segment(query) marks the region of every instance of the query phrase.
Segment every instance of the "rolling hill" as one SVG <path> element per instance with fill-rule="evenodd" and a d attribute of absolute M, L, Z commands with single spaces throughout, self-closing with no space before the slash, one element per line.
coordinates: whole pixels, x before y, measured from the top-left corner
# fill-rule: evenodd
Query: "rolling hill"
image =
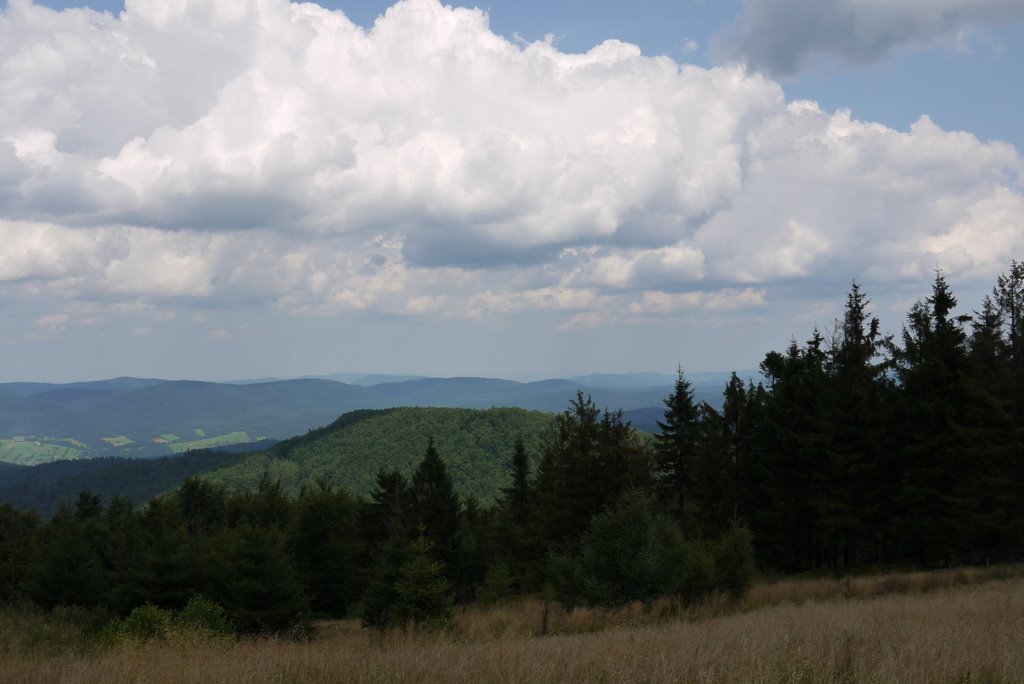
<path fill-rule="evenodd" d="M 539 441 L 552 425 L 553 415 L 513 408 L 472 409 L 411 407 L 394 409 L 357 411 L 343 416 L 329 426 L 277 444 L 267 451 L 249 454 L 233 465 L 204 473 L 205 478 L 239 490 L 254 488 L 265 472 L 294 495 L 305 485 L 311 486 L 320 481 L 330 482 L 356 494 L 367 494 L 374 488 L 377 471 L 396 469 L 409 477 L 422 458 L 431 436 L 447 467 L 457 491 L 462 495 L 473 494 L 485 501 L 493 500 L 509 481 L 513 448 L 516 438 L 522 438 L 529 452 L 537 458 Z"/>
<path fill-rule="evenodd" d="M 422 458 L 431 435 L 461 495 L 473 494 L 485 501 L 492 501 L 509 482 L 513 445 L 521 437 L 536 460 L 539 441 L 552 424 L 553 415 L 519 409 L 404 408 L 356 411 L 341 416 L 330 425 L 278 443 L 259 453 L 233 453 L 199 450 L 177 456 L 148 459 L 102 458 L 49 463 L 30 467 L 0 463 L 0 502 L 50 515 L 62 503 L 73 503 L 80 491 L 88 490 L 102 495 L 106 502 L 113 496 L 127 496 L 138 504 L 177 486 L 185 478 L 197 475 L 237 490 L 254 489 L 265 472 L 295 495 L 302 486 L 327 481 L 361 495 L 372 491 L 377 471 L 396 469 L 409 476 Z"/>

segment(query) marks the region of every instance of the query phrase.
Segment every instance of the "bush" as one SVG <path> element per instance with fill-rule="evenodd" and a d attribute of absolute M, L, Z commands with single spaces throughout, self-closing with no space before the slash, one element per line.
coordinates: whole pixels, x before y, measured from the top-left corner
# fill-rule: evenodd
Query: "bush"
<path fill-rule="evenodd" d="M 172 616 L 170 612 L 159 608 L 151 604 L 147 604 L 137 607 L 120 623 L 118 631 L 121 636 L 136 641 L 143 641 L 166 637 L 172 627 Z"/>
<path fill-rule="evenodd" d="M 682 567 L 682 576 L 679 589 L 679 595 L 687 603 L 694 602 L 708 595 L 719 585 L 715 557 L 706 543 L 697 541 L 687 542 Z"/>
<path fill-rule="evenodd" d="M 191 597 L 185 607 L 177 614 L 175 622 L 181 627 L 188 630 L 196 631 L 209 636 L 226 636 L 234 634 L 234 629 L 225 609 L 218 604 L 200 595 Z"/>
<path fill-rule="evenodd" d="M 753 582 L 755 570 L 752 536 L 748 529 L 735 523 L 718 541 L 714 549 L 715 568 L 718 588 L 729 593 L 734 598 L 741 598 L 747 591 Z"/>
<path fill-rule="evenodd" d="M 648 602 L 661 595 L 679 593 L 683 580 L 687 546 L 677 525 L 667 516 L 656 514 L 650 499 L 640 492 L 629 492 L 622 497 L 614 508 L 595 517 L 580 543 L 580 555 L 576 559 L 555 555 L 548 562 L 549 579 L 558 601 L 571 608 L 577 601 L 592 605 L 618 605 L 637 600 Z"/>

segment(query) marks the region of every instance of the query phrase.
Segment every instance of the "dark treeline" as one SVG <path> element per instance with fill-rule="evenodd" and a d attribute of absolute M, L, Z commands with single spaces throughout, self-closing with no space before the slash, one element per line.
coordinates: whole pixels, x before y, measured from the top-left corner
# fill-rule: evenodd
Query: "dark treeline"
<path fill-rule="evenodd" d="M 364 500 L 322 483 L 290 498 L 268 477 L 252 492 L 236 493 L 196 477 L 138 509 L 125 499 L 103 500 L 87 492 L 44 522 L 34 514 L 0 506 L 0 600 L 28 600 L 44 607 L 78 605 L 125 615 L 142 605 L 180 611 L 197 595 L 220 605 L 239 631 L 275 633 L 310 616 L 358 616 L 369 627 L 443 624 L 455 604 L 539 593 L 567 604 L 607 605 L 669 594 L 690 602 L 717 590 L 741 595 L 752 579 L 755 562 L 762 570 L 785 573 L 900 565 L 932 566 L 1017 560 L 1024 549 L 1024 265 L 1014 262 L 973 316 L 955 315 L 957 301 L 940 273 L 929 297 L 912 307 L 900 336 L 884 336 L 864 294 L 854 283 L 836 326 L 764 357 L 761 384 L 730 378 L 720 408 L 697 402 L 682 370 L 653 441 L 633 430 L 619 412 L 603 411 L 581 393 L 557 419 L 534 459 L 518 441 L 508 484 L 495 504 L 485 507 L 472 497 L 460 499 L 432 439 L 411 479 L 395 471 L 377 473 L 375 490 Z"/>
<path fill-rule="evenodd" d="M 1015 262 L 972 316 L 955 314 L 957 301 L 941 273 L 936 275 L 930 296 L 914 305 L 898 338 L 884 336 L 868 311 L 868 301 L 856 283 L 851 289 L 841 318 L 827 335 L 816 329 L 806 343 L 768 354 L 761 365 L 766 385 L 744 388 L 736 379 L 727 386 L 722 414 L 705 408 L 692 428 L 698 444 L 682 491 L 692 492 L 685 514 L 697 527 L 712 532 L 732 509 L 752 526 L 760 565 L 784 572 L 896 564 L 930 566 L 1017 560 L 1024 546 L 1024 265 Z"/>

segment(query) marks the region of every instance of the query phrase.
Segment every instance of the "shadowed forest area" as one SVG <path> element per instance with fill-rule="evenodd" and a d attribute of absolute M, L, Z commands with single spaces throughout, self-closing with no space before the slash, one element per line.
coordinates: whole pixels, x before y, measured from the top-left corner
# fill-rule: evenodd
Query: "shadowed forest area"
<path fill-rule="evenodd" d="M 544 602 L 544 633 L 550 606 L 608 608 L 638 602 L 647 608 L 666 597 L 680 610 L 717 596 L 740 602 L 758 571 L 770 575 L 812 572 L 843 574 L 874 568 L 932 568 L 1017 561 L 1024 550 L 1024 331 L 1024 265 L 1014 262 L 973 316 L 957 315 L 957 300 L 940 272 L 928 297 L 913 307 L 899 336 L 883 335 L 861 288 L 854 283 L 836 326 L 764 356 L 761 385 L 730 379 L 720 409 L 696 401 L 682 369 L 653 439 L 636 432 L 617 411 L 602 411 L 582 392 L 555 420 L 533 454 L 517 439 L 506 485 L 493 505 L 457 495 L 444 460 L 431 435 L 423 435 L 423 457 L 410 478 L 395 470 L 380 470 L 369 497 L 357 497 L 324 481 L 292 495 L 269 475 L 247 492 L 194 477 L 142 506 L 85 492 L 47 520 L 8 505 L 0 507 L 0 597 L 7 603 L 61 611 L 73 606 L 102 638 L 154 634 L 181 624 L 214 633 L 311 635 L 313 619 L 354 617 L 371 630 L 450 627 L 457 606 L 534 597 Z"/>

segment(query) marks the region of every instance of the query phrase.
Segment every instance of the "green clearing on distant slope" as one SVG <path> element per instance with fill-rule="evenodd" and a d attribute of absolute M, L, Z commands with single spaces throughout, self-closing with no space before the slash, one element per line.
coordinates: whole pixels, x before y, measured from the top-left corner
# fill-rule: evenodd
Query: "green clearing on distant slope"
<path fill-rule="evenodd" d="M 222 446 L 247 443 L 253 441 L 259 441 L 250 439 L 248 433 L 244 431 L 237 431 L 227 434 L 184 442 L 180 442 L 169 444 L 169 448 L 175 453 L 182 453 L 190 450 L 203 449 L 211 449 Z"/>
<path fill-rule="evenodd" d="M 34 465 L 62 460 L 75 460 L 81 457 L 81 450 L 72 447 L 49 443 L 37 440 L 13 439 L 2 439 L 0 443 L 0 461 L 20 465 Z"/>
<path fill-rule="evenodd" d="M 521 437 L 532 457 L 537 460 L 539 441 L 553 425 L 554 416 L 546 413 L 506 408 L 484 410 L 441 408 L 402 408 L 358 411 L 346 414 L 329 426 L 281 443 L 267 451 L 249 455 L 241 463 L 204 474 L 205 479 L 223 483 L 235 490 L 254 489 L 265 472 L 274 480 L 279 480 L 286 491 L 295 494 L 304 486 L 326 481 L 357 494 L 367 494 L 374 489 L 377 471 L 396 469 L 409 477 L 422 458 L 431 435 L 457 489 L 462 496 L 471 494 L 486 502 L 493 501 L 510 482 L 511 458 L 515 440 Z"/>

